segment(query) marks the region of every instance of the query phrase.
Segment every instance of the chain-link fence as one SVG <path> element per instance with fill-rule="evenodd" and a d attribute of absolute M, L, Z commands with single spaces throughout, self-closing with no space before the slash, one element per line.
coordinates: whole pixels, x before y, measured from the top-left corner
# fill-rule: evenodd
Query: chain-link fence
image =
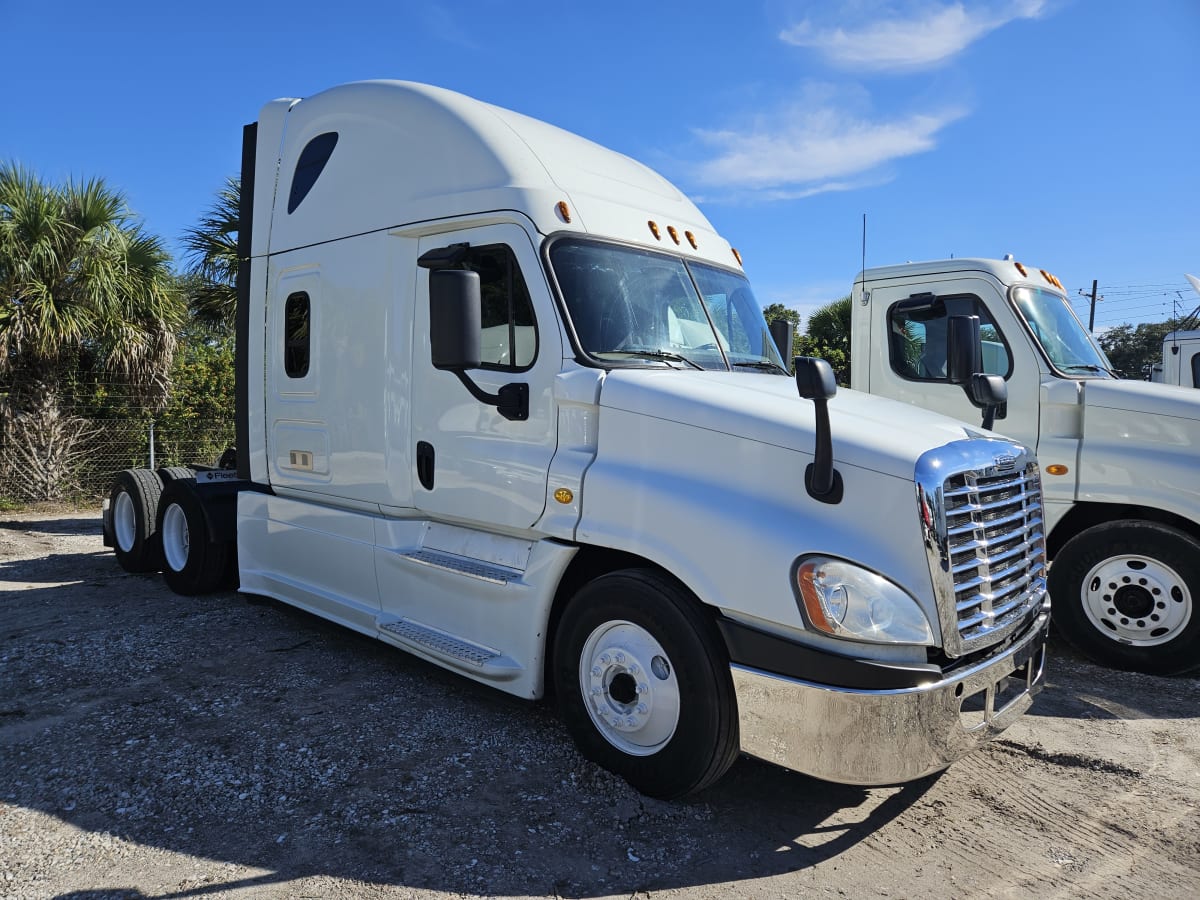
<path fill-rule="evenodd" d="M 11 417 L 6 421 L 0 453 L 0 498 L 16 502 L 57 499 L 81 502 L 97 501 L 106 495 L 116 472 L 129 468 L 213 463 L 234 441 L 233 409 L 218 416 L 172 406 L 154 413 L 121 386 L 100 386 L 99 397 L 94 393 L 82 402 L 77 398 L 33 414 Z"/>

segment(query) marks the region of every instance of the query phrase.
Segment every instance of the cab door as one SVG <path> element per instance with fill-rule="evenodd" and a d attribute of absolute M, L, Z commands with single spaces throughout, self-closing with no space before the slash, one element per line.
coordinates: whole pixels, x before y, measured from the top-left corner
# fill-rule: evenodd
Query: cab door
<path fill-rule="evenodd" d="M 433 369 L 429 337 L 429 271 L 417 268 L 412 398 L 412 449 L 414 464 L 414 506 L 432 518 L 485 528 L 529 530 L 540 518 L 546 505 L 547 473 L 557 445 L 557 413 L 552 386 L 562 364 L 562 343 L 550 291 L 533 243 L 522 227 L 504 224 L 422 237 L 417 255 L 453 244 L 468 244 L 461 266 L 479 273 L 482 298 L 482 366 L 466 373 L 483 391 L 495 395 L 503 385 L 525 382 L 529 389 L 529 416 L 519 421 L 504 418 L 494 406 L 475 400 L 454 373 Z"/>
<path fill-rule="evenodd" d="M 1008 389 L 1009 402 L 994 422 L 993 430 L 1033 447 L 1038 447 L 1041 368 L 1021 326 L 999 287 L 988 279 L 953 277 L 942 280 L 877 286 L 870 291 L 871 318 L 873 331 L 869 391 L 942 413 L 978 426 L 983 412 L 971 403 L 962 386 L 949 383 L 946 367 L 946 337 L 950 315 L 976 315 L 980 317 L 984 372 L 1004 376 Z"/>

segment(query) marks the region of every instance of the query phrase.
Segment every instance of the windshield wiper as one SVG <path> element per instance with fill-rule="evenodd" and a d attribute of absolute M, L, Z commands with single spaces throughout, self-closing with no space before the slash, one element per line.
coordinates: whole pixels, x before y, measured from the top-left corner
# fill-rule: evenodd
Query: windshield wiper
<path fill-rule="evenodd" d="M 682 355 L 665 351 L 657 350 L 625 348 L 617 350 L 601 351 L 591 354 L 597 356 L 605 354 L 624 354 L 630 356 L 668 361 L 681 362 L 695 369 L 704 371 L 704 367 Z"/>
<path fill-rule="evenodd" d="M 776 363 L 768 361 L 755 361 L 751 362 L 732 362 L 731 366 L 751 368 L 760 370 L 775 371 L 785 375 L 791 374 L 785 369 Z"/>
<path fill-rule="evenodd" d="M 1072 364 L 1061 366 L 1065 371 L 1076 370 L 1081 370 L 1099 373 L 1105 373 L 1113 377 L 1117 377 L 1115 372 L 1109 369 L 1093 364 Z"/>

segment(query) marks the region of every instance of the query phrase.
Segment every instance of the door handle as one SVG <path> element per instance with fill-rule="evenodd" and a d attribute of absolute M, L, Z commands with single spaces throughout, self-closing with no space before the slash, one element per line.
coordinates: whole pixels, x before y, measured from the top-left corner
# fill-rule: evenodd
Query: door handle
<path fill-rule="evenodd" d="M 427 490 L 432 491 L 434 487 L 435 471 L 435 454 L 434 447 L 426 441 L 421 441 L 417 443 L 416 454 L 417 475 L 421 485 Z"/>

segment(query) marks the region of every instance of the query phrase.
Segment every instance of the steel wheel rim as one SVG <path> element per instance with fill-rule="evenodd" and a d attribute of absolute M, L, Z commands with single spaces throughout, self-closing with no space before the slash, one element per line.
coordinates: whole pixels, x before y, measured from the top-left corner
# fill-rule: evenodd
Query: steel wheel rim
<path fill-rule="evenodd" d="M 168 506 L 164 514 L 161 533 L 164 558 L 174 572 L 181 572 L 187 563 L 190 541 L 190 537 L 185 513 L 179 505 L 173 503 Z"/>
<path fill-rule="evenodd" d="M 1144 555 L 1130 554 L 1111 557 L 1092 567 L 1083 581 L 1081 595 L 1084 611 L 1092 625 L 1101 633 L 1122 644 L 1141 647 L 1157 646 L 1174 639 L 1187 627 L 1193 613 L 1193 598 L 1186 582 L 1172 567 Z"/>
<path fill-rule="evenodd" d="M 610 621 L 593 630 L 584 645 L 579 664 L 579 684 L 588 714 L 599 733 L 618 750 L 633 756 L 649 756 L 661 750 L 674 736 L 680 717 L 680 691 L 674 667 L 662 646 L 646 629 L 627 621 Z"/>
<path fill-rule="evenodd" d="M 132 499 L 127 491 L 122 490 L 117 494 L 112 516 L 114 535 L 118 546 L 124 553 L 129 553 L 133 550 L 137 537 L 137 522 L 135 506 Z"/>

